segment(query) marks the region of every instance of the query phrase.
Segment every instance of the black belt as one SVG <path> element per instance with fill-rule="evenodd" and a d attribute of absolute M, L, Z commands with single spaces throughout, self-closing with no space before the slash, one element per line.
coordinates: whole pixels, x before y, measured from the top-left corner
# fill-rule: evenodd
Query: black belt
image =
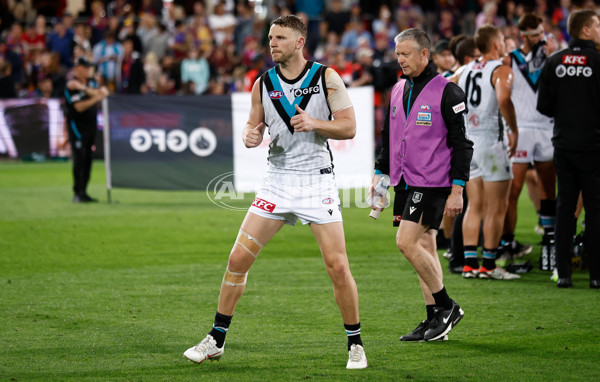
<path fill-rule="evenodd" d="M 320 174 L 329 174 L 333 173 L 333 166 L 329 166 L 331 167 L 324 168 L 320 170 Z"/>

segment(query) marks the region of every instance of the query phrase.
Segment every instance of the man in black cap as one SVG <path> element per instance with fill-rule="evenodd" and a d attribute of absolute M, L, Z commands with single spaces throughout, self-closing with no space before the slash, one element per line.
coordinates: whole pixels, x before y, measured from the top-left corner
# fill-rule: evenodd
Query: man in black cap
<path fill-rule="evenodd" d="M 84 58 L 78 58 L 73 69 L 73 79 L 68 82 L 65 91 L 65 107 L 66 121 L 73 158 L 74 196 L 72 200 L 74 203 L 97 202 L 97 199 L 91 198 L 86 191 L 91 171 L 92 157 L 92 151 L 97 129 L 97 103 L 109 95 L 109 90 L 105 87 L 97 88 L 96 82 L 89 76 L 91 64 Z"/>
<path fill-rule="evenodd" d="M 442 40 L 436 44 L 433 51 L 432 59 L 437 68 L 438 73 L 442 74 L 445 78 L 451 76 L 454 72 L 452 70 L 456 63 L 456 61 L 450 49 L 448 40 Z"/>

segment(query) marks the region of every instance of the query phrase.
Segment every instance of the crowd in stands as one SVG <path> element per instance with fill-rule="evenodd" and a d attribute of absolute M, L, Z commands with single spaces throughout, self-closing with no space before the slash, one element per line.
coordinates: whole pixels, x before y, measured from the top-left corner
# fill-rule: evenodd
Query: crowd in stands
<path fill-rule="evenodd" d="M 421 1 L 401 0 L 389 1 L 309 0 L 265 1 L 231 0 L 225 1 L 129 0 L 95 1 L 84 4 L 76 15 L 60 5 L 53 7 L 35 7 L 36 0 L 2 0 L 0 4 L 0 98 L 61 97 L 74 61 L 83 56 L 94 63 L 97 81 L 118 94 L 181 95 L 225 94 L 250 90 L 255 79 L 274 64 L 270 58 L 267 35 L 270 20 L 291 13 L 301 16 L 308 26 L 309 38 L 305 53 L 306 57 L 330 66 L 340 73 L 347 86 L 373 85 L 377 91 L 376 106 L 381 106 L 386 91 L 396 82 L 399 68 L 396 63 L 393 38 L 402 30 L 413 27 L 426 29 L 436 44 L 440 39 L 448 40 L 459 34 L 472 35 L 476 28 L 488 22 L 503 28 L 504 35 L 518 42 L 517 20 L 525 11 L 532 11 L 544 19 L 545 31 L 552 31 L 560 47 L 564 47 L 568 38 L 565 32 L 567 15 L 575 8 L 598 8 L 594 1 L 505 1 L 493 0 Z"/>

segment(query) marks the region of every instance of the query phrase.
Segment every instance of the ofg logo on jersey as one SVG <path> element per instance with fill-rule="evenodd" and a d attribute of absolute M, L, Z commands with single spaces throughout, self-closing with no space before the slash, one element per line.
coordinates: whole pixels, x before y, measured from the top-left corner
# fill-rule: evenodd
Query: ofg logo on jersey
<path fill-rule="evenodd" d="M 567 76 L 572 77 L 579 77 L 581 74 L 585 77 L 591 77 L 593 73 L 592 67 L 586 66 L 571 66 L 573 65 L 566 66 L 561 64 L 556 67 L 555 72 L 556 76 L 560 78 Z"/>
<path fill-rule="evenodd" d="M 562 64 L 558 65 L 555 70 L 555 73 L 557 77 L 561 78 L 565 76 L 576 77 L 582 75 L 586 77 L 591 77 L 593 71 L 591 67 L 587 66 L 587 56 L 581 55 L 563 55 L 561 60 Z"/>
<path fill-rule="evenodd" d="M 189 148 L 192 153 L 200 157 L 206 157 L 211 155 L 215 150 L 217 146 L 217 139 L 214 133 L 206 127 L 198 127 L 190 132 L 189 137 L 186 131 L 178 129 L 173 129 L 168 131 L 164 129 L 145 129 L 139 128 L 134 130 L 130 137 L 130 144 L 133 149 L 138 152 L 145 152 L 151 149 L 154 144 L 157 147 L 159 152 L 171 151 L 179 154 Z"/>
<path fill-rule="evenodd" d="M 320 86 L 318 85 L 314 85 L 316 86 L 299 89 L 291 89 L 291 91 L 294 96 L 295 97 L 299 97 L 304 95 L 315 94 L 320 92 Z"/>

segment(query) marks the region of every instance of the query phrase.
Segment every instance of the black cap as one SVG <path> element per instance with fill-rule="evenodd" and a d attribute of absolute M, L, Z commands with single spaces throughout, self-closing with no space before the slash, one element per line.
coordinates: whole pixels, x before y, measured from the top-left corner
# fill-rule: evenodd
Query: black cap
<path fill-rule="evenodd" d="M 81 57 L 77 59 L 75 63 L 76 66 L 79 65 L 87 67 L 91 67 L 92 66 L 90 62 L 85 58 L 83 57 Z"/>
<path fill-rule="evenodd" d="M 450 50 L 449 46 L 449 42 L 446 40 L 441 40 L 435 45 L 434 50 L 434 54 L 438 54 L 446 50 Z"/>

